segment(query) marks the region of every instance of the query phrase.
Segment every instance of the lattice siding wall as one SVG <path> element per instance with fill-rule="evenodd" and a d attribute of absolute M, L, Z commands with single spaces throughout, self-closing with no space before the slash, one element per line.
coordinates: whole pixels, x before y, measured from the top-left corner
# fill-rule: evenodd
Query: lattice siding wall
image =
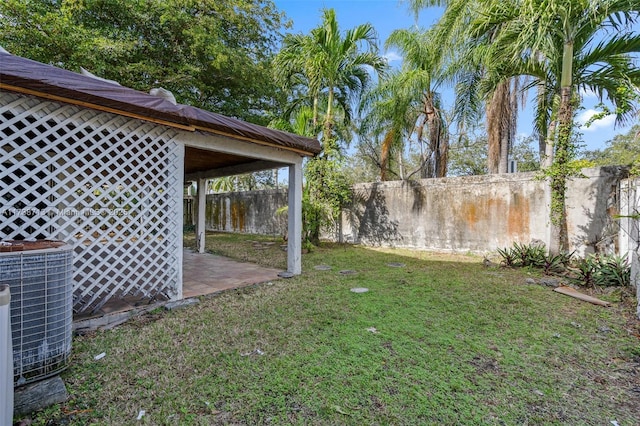
<path fill-rule="evenodd" d="M 139 120 L 0 91 L 0 239 L 49 238 L 62 240 L 74 246 L 74 311 L 89 312 L 98 309 L 111 298 L 129 295 L 147 298 L 176 298 L 180 287 L 182 238 L 181 219 L 182 199 L 183 147 L 174 140 L 175 130 Z"/>

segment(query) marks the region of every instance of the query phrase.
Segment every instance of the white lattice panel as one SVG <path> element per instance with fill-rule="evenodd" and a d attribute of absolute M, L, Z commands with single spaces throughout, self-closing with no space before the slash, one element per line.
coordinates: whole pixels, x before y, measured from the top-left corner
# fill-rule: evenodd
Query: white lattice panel
<path fill-rule="evenodd" d="M 182 198 L 182 147 L 174 140 L 175 130 L 143 121 L 7 92 L 0 93 L 0 239 L 49 238 L 62 240 L 74 246 L 74 309 L 77 313 L 94 311 L 113 298 L 132 295 L 144 298 L 175 298 L 179 287 L 182 234 L 180 213 Z"/>

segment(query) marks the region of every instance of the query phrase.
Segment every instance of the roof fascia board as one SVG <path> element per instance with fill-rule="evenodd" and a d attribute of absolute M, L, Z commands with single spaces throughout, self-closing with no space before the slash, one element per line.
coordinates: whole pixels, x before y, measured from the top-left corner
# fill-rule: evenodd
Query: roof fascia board
<path fill-rule="evenodd" d="M 210 179 L 227 176 L 272 169 L 283 167 L 287 167 L 289 165 L 280 162 L 266 161 L 261 160 L 233 166 L 229 166 L 198 172 L 196 172 L 185 175 L 185 181 L 193 181 L 199 179 Z"/>
<path fill-rule="evenodd" d="M 226 136 L 215 134 L 206 134 L 198 132 L 193 133 L 179 132 L 175 137 L 176 140 L 185 144 L 185 146 L 235 155 L 258 160 L 263 160 L 280 163 L 285 165 L 295 164 L 300 161 L 302 154 L 297 153 L 287 150 L 282 147 L 269 146 L 252 143 Z"/>

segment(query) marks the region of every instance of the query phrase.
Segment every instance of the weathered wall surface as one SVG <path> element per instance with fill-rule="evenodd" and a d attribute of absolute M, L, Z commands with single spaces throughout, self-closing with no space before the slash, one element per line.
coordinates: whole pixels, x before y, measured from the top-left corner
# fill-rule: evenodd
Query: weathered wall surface
<path fill-rule="evenodd" d="M 207 195 L 205 217 L 206 229 L 213 231 L 234 232 L 267 235 L 284 235 L 287 228 L 287 215 L 275 213 L 279 208 L 287 206 L 287 190 L 267 190 L 265 191 L 250 191 Z M 193 224 L 197 213 L 197 203 L 195 203 Z"/>
<path fill-rule="evenodd" d="M 637 219 L 640 214 L 640 178 L 636 177 L 622 180 L 620 186 L 620 221 L 621 229 L 619 237 L 620 249 L 621 254 L 626 254 L 628 260 L 631 264 L 631 285 L 636 288 L 636 297 L 638 302 L 636 310 L 636 315 L 640 320 L 640 220 Z"/>
<path fill-rule="evenodd" d="M 549 193 L 544 181 L 536 178 L 536 172 L 511 174 L 429 179 L 413 182 L 389 182 L 358 184 L 354 186 L 354 203 L 342 212 L 342 236 L 344 241 L 374 246 L 391 246 L 422 249 L 484 252 L 511 245 L 515 242 L 528 243 L 538 239 L 549 245 L 554 231 L 549 222 Z M 594 251 L 617 252 L 618 222 L 611 218 L 619 212 L 619 182 L 626 175 L 623 169 L 612 167 L 583 169 L 583 177 L 571 179 L 567 189 L 568 225 L 571 248 L 581 254 Z M 207 195 L 206 223 L 208 230 L 275 235 L 283 235 L 286 229 L 286 215 L 275 214 L 277 209 L 287 205 L 287 192 L 276 190 Z M 335 232 L 326 232 L 327 237 L 338 239 Z"/>
<path fill-rule="evenodd" d="M 409 248 L 484 252 L 511 245 L 515 242 L 526 243 L 539 239 L 550 247 L 554 231 L 549 222 L 549 191 L 544 181 L 537 178 L 537 173 L 510 174 L 461 177 L 441 179 L 427 179 L 416 182 L 388 182 L 356 185 L 354 189 L 356 197 L 354 205 L 343 215 L 343 234 L 346 240 L 367 245 L 397 246 Z M 625 176 L 625 170 L 617 167 L 583 169 L 582 176 L 569 180 L 567 191 L 567 221 L 571 251 L 575 250 L 578 255 L 596 251 L 616 252 L 618 224 L 613 218 L 618 213 L 620 180 Z"/>
<path fill-rule="evenodd" d="M 611 254 L 620 253 L 618 235 L 620 227 L 620 222 L 614 218 L 620 214 L 620 182 L 628 176 L 628 169 L 620 167 L 602 167 L 582 169 L 582 177 L 573 179 L 569 182 L 566 196 L 568 233 L 571 250 L 576 250 L 579 255 L 596 252 L 605 252 Z"/>
<path fill-rule="evenodd" d="M 546 216 L 536 213 L 545 210 L 547 204 L 543 182 L 534 179 L 532 173 L 505 175 L 477 176 L 437 179 L 427 179 L 416 182 L 388 182 L 369 184 L 359 184 L 354 187 L 355 199 L 354 205 L 343 216 L 343 231 L 346 240 L 367 245 L 398 246 L 411 248 L 462 251 L 481 251 L 509 245 L 516 241 L 529 243 L 533 238 L 546 241 L 548 233 Z"/>

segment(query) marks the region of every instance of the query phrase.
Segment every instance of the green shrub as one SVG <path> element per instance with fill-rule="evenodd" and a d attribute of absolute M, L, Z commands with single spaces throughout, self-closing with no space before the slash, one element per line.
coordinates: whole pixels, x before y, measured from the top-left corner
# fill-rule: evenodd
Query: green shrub
<path fill-rule="evenodd" d="M 617 256 L 596 254 L 574 260 L 573 253 L 547 254 L 544 246 L 539 244 L 521 244 L 516 242 L 511 248 L 496 249 L 501 258 L 501 265 L 507 267 L 533 267 L 542 269 L 546 275 L 557 274 L 567 274 L 576 284 L 589 287 L 631 286 L 630 267 L 625 256 Z"/>
<path fill-rule="evenodd" d="M 542 267 L 545 262 L 546 250 L 544 246 L 539 244 L 520 244 L 516 242 L 513 247 L 514 250 L 518 259 L 518 265 L 524 267 L 530 266 L 537 267 Z"/>
<path fill-rule="evenodd" d="M 595 277 L 599 262 L 596 256 L 588 256 L 585 258 L 581 258 L 576 261 L 574 265 L 575 276 L 574 280 L 577 284 L 585 286 L 595 286 Z"/>
<path fill-rule="evenodd" d="M 497 251 L 502 258 L 501 265 L 507 267 L 512 267 L 516 266 L 516 262 L 518 258 L 517 253 L 511 248 L 503 248 L 505 249 L 498 248 Z"/>
<path fill-rule="evenodd" d="M 630 286 L 631 282 L 630 277 L 630 268 L 625 256 L 604 255 L 598 254 L 592 254 L 583 259 L 579 259 L 575 264 L 575 268 L 577 275 L 575 279 L 578 284 L 586 286 L 598 286 L 602 287 L 619 286 Z"/>
<path fill-rule="evenodd" d="M 549 254 L 544 256 L 542 267 L 545 275 L 550 275 L 554 273 L 561 273 L 566 271 L 567 267 L 570 263 L 574 254 L 572 253 L 563 252 L 555 255 Z"/>
<path fill-rule="evenodd" d="M 600 256 L 598 267 L 594 280 L 596 285 L 601 286 L 621 286 L 625 287 L 631 285 L 631 278 L 630 267 L 626 259 L 626 256 Z"/>

